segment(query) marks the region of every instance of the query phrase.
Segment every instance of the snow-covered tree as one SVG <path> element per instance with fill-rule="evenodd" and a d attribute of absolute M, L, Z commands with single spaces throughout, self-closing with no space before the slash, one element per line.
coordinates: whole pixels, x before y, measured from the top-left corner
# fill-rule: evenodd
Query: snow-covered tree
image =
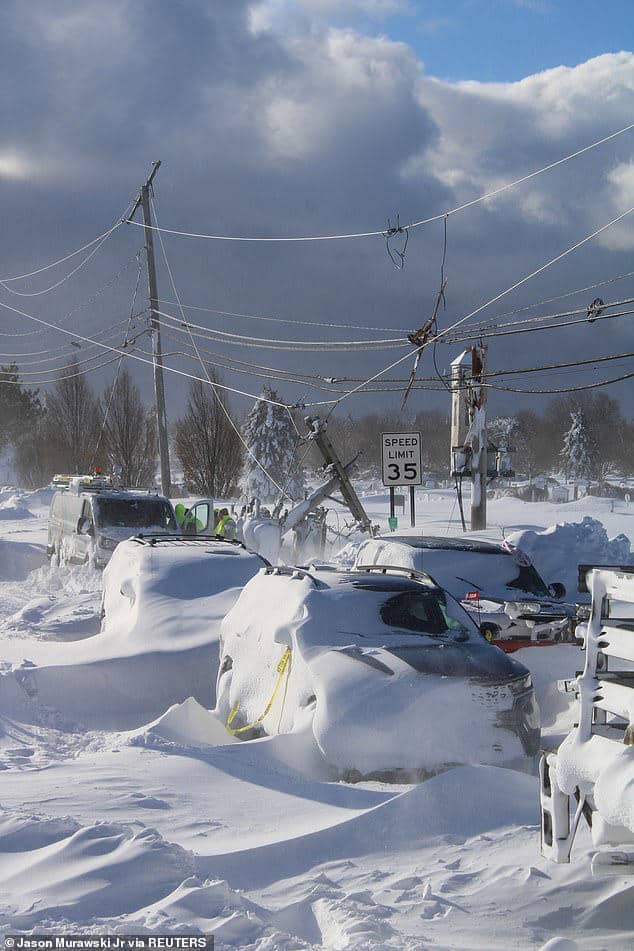
<path fill-rule="evenodd" d="M 259 399 L 255 402 L 244 423 L 242 432 L 247 446 L 252 454 L 246 454 L 243 475 L 243 486 L 248 498 L 258 497 L 261 501 L 271 501 L 279 498 L 281 492 L 254 460 L 253 455 L 275 481 L 295 500 L 304 498 L 305 476 L 298 445 L 299 438 L 293 426 L 289 413 L 284 407 L 264 400 L 280 401 L 276 391 L 265 385 Z"/>
<path fill-rule="evenodd" d="M 595 455 L 584 414 L 580 411 L 572 411 L 570 415 L 571 423 L 570 427 L 563 437 L 563 447 L 560 454 L 562 461 L 562 469 L 567 479 L 590 479 L 593 474 Z"/>
<path fill-rule="evenodd" d="M 515 444 L 519 429 L 519 424 L 516 416 L 498 416 L 490 420 L 488 424 L 488 435 L 492 442 L 497 446 L 504 449 L 515 448 Z"/>

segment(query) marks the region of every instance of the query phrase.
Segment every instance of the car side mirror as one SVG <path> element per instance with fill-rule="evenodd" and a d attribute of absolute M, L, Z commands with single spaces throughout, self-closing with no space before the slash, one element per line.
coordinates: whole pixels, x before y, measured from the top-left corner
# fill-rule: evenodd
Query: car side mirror
<path fill-rule="evenodd" d="M 77 525 L 77 533 L 83 535 L 94 536 L 94 528 L 91 519 L 85 516 L 79 518 Z"/>
<path fill-rule="evenodd" d="M 560 582 L 556 582 L 548 585 L 548 591 L 551 596 L 552 597 L 559 600 L 565 597 L 566 593 L 566 588 L 564 584 Z"/>

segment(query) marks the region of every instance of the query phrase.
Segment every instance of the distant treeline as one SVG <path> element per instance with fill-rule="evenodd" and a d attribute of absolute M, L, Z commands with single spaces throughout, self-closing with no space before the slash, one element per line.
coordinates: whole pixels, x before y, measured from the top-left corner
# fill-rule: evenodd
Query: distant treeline
<path fill-rule="evenodd" d="M 25 386 L 15 365 L 0 367 L 0 454 L 10 450 L 20 485 L 32 488 L 47 483 L 55 472 L 84 472 L 97 465 L 108 471 L 116 467 L 125 485 L 154 485 L 157 469 L 157 442 L 154 416 L 124 366 L 102 394 L 96 394 L 76 363 L 66 368 L 65 376 L 43 393 Z M 171 427 L 172 458 L 183 471 L 186 490 L 224 497 L 238 492 L 241 482 L 248 493 L 255 477 L 263 478 L 254 456 L 266 465 L 276 482 L 293 486 L 292 497 L 300 497 L 304 466 L 315 474 L 323 462 L 314 448 L 302 448 L 296 433 L 304 431 L 301 416 L 297 415 L 294 426 L 282 406 L 276 416 L 270 403 L 257 401 L 243 421 L 223 395 L 195 381 L 190 387 L 184 413 Z M 563 395 L 548 402 L 541 412 L 526 410 L 489 419 L 489 442 L 512 450 L 512 464 L 517 474 L 528 477 L 563 472 L 566 476 L 601 481 L 614 474 L 628 475 L 634 472 L 634 423 L 624 417 L 617 401 L 601 392 Z M 431 477 L 449 477 L 450 421 L 448 412 L 423 410 L 405 415 L 396 412 L 331 416 L 328 431 L 344 462 L 359 454 L 358 471 L 372 478 L 380 476 L 380 432 L 419 431 L 422 437 L 424 467 Z M 280 399 L 274 391 L 266 388 L 268 399 Z M 244 441 L 252 452 L 245 452 Z"/>

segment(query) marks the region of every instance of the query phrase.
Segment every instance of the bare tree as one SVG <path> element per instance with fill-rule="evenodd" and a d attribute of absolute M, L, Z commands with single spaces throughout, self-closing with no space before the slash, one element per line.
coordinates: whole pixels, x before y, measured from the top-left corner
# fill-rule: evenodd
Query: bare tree
<path fill-rule="evenodd" d="M 242 443 L 229 421 L 220 403 L 230 412 L 222 394 L 202 382 L 194 381 L 191 385 L 185 415 L 176 422 L 176 454 L 183 468 L 185 482 L 189 490 L 214 497 L 230 495 L 235 490 L 241 471 L 243 459 Z M 218 382 L 216 375 L 211 375 L 212 382 Z"/>
<path fill-rule="evenodd" d="M 45 406 L 46 414 L 45 428 L 47 441 L 58 468 L 75 473 L 85 472 L 92 464 L 100 423 L 99 405 L 83 373 L 78 370 L 78 363 L 74 363 L 65 368 L 65 379 L 58 380 L 46 396 Z"/>
<path fill-rule="evenodd" d="M 103 407 L 101 419 L 105 419 L 101 444 L 112 468 L 118 470 L 123 484 L 129 486 L 149 485 L 155 482 L 157 463 L 157 446 L 156 427 L 152 416 L 143 403 L 138 387 L 134 384 L 126 368 L 119 375 L 113 388 L 107 388 L 102 399 Z"/>

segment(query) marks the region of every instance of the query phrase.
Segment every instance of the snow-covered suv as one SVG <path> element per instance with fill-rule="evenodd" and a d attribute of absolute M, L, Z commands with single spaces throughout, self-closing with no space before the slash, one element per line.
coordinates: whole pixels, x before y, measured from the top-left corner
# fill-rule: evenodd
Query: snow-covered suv
<path fill-rule="evenodd" d="M 422 573 L 396 570 L 341 571 L 324 568 L 312 569 L 265 568 L 249 582 L 221 625 L 217 710 L 230 732 L 245 739 L 264 734 L 311 732 L 324 760 L 345 777 L 393 774 L 403 771 L 432 772 L 452 764 L 479 763 L 502 765 L 526 761 L 537 753 L 539 741 L 539 713 L 528 669 L 485 641 L 469 616 L 451 596 Z"/>

